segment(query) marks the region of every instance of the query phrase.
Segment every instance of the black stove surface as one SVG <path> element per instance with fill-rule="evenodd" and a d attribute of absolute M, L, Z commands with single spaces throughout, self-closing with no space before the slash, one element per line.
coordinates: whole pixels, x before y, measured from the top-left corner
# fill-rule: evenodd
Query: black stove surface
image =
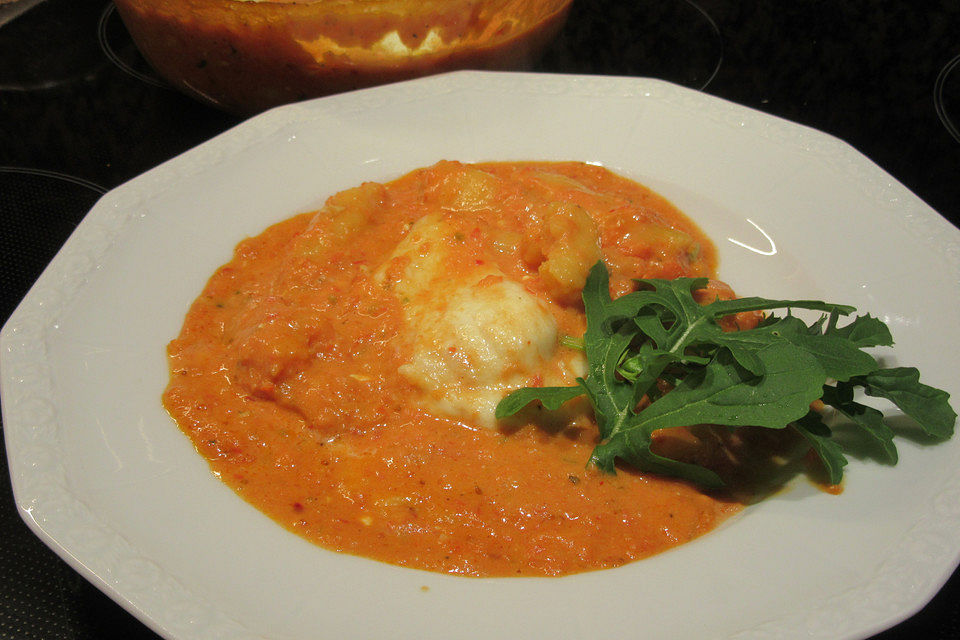
<path fill-rule="evenodd" d="M 576 0 L 568 23 L 535 70 L 549 72 L 658 77 L 825 131 L 853 145 L 956 225 L 960 225 L 960 4 L 955 1 L 853 0 L 832 3 L 825 0 Z M 39 274 L 101 194 L 240 122 L 237 118 L 202 105 L 168 88 L 140 57 L 111 3 L 101 0 L 44 0 L 8 22 L 12 5 L 0 4 L 0 323 L 4 323 Z M 0 475 L 0 639 L 149 639 L 157 636 L 83 579 L 36 539 L 18 517 L 5 466 Z M 960 574 L 955 573 L 940 593 L 918 614 L 875 638 L 960 639 Z"/>

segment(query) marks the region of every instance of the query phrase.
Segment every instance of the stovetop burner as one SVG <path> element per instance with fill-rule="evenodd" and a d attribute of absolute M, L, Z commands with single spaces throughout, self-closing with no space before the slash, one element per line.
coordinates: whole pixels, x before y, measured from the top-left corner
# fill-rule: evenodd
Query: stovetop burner
<path fill-rule="evenodd" d="M 940 120 L 954 139 L 960 142 L 960 55 L 957 55 L 943 67 L 936 80 L 934 88 L 934 103 L 937 114 Z"/>
<path fill-rule="evenodd" d="M 52 2 L 42 2 L 4 26 L 0 40 L 0 91 L 48 91 L 66 84 L 79 84 L 95 76 L 105 61 L 94 38 L 87 35 L 96 33 L 97 24 L 83 2 L 61 4 Z"/>
<path fill-rule="evenodd" d="M 26 283 L 33 282 L 87 212 L 108 189 L 79 177 L 46 170 L 3 166 L 0 170 L 0 192 L 3 198 L 0 228 L 4 237 L 15 238 L 16 242 L 4 246 L 9 253 L 0 264 L 0 290 L 11 294 L 3 298 L 0 308 L 0 318 L 6 318 L 13 310 L 18 299 L 27 293 Z M 49 216 L 50 211 L 58 212 L 56 216 Z M 37 220 L 44 220 L 44 225 L 38 225 Z"/>
<path fill-rule="evenodd" d="M 557 46 L 546 55 L 545 66 L 565 66 L 575 73 L 624 75 L 659 78 L 694 89 L 705 89 L 715 77 L 723 61 L 723 39 L 718 26 L 707 10 L 691 0 L 634 0 L 628 3 L 606 2 L 595 5 L 595 12 L 604 16 L 602 20 L 584 21 L 571 19 L 560 38 L 574 41 L 594 40 L 623 43 L 624 49 L 610 49 L 600 56 L 583 55 L 574 47 Z"/>
<path fill-rule="evenodd" d="M 159 88 L 170 89 L 168 83 L 158 76 L 145 60 L 136 47 L 118 14 L 115 6 L 111 3 L 106 6 L 102 13 L 99 21 L 97 34 L 101 49 L 108 59 L 127 74 L 141 81 Z"/>

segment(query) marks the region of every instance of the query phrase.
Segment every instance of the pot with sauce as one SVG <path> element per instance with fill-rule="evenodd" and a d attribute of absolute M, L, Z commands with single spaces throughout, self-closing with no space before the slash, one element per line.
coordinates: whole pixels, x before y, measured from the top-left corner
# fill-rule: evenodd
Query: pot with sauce
<path fill-rule="evenodd" d="M 522 69 L 533 63 L 562 26 L 573 0 L 317 0 L 293 1 L 261 0 L 115 0 L 116 7 L 141 52 L 161 76 L 183 92 L 231 112 L 248 115 L 282 104 L 455 69 Z"/>

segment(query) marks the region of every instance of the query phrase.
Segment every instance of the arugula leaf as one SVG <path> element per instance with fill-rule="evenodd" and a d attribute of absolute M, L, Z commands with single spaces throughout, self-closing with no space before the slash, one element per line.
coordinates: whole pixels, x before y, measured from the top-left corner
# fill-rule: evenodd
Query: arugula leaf
<path fill-rule="evenodd" d="M 833 484 L 837 484 L 842 480 L 843 468 L 849 463 L 844 455 L 842 447 L 830 439 L 831 431 L 822 420 L 821 416 L 816 411 L 810 411 L 807 415 L 797 421 L 794 425 L 798 432 L 808 441 L 812 448 L 818 455 L 827 473 L 828 481 Z"/>
<path fill-rule="evenodd" d="M 826 386 L 822 398 L 826 404 L 835 408 L 879 444 L 888 461 L 894 464 L 898 461 L 898 453 L 893 441 L 895 433 L 885 424 L 882 412 L 874 408 L 853 401 L 853 384 L 842 385 L 838 384 L 834 387 Z"/>
<path fill-rule="evenodd" d="M 868 314 L 857 318 L 845 327 L 834 329 L 831 333 L 847 339 L 852 345 L 858 348 L 865 348 L 879 346 L 893 346 L 893 340 L 888 327 L 881 320 L 872 317 Z"/>
<path fill-rule="evenodd" d="M 865 393 L 871 396 L 885 398 L 892 402 L 906 414 L 915 420 L 928 435 L 945 439 L 953 435 L 957 414 L 949 405 L 949 393 L 920 383 L 918 370 L 909 366 L 900 368 L 881 369 L 854 379 L 855 383 L 863 385 Z"/>
<path fill-rule="evenodd" d="M 584 389 L 578 385 L 571 387 L 531 387 L 519 389 L 498 403 L 495 412 L 496 419 L 503 419 L 520 411 L 531 402 L 538 400 L 547 410 L 558 410 L 565 402 L 584 394 Z"/>
<path fill-rule="evenodd" d="M 651 450 L 655 430 L 704 424 L 781 429 L 793 425 L 822 460 L 831 482 L 840 482 L 847 461 L 840 446 L 811 404 L 821 398 L 877 442 L 892 463 L 898 459 L 892 433 L 880 411 L 853 401 L 854 390 L 861 387 L 867 395 L 890 400 L 933 437 L 950 438 L 957 418 L 946 392 L 920 383 L 916 368 L 882 369 L 865 348 L 894 344 L 886 324 L 866 314 L 838 327 L 838 318 L 853 313 L 856 308 L 813 300 L 792 301 L 752 297 L 699 304 L 692 293 L 708 284 L 705 278 L 639 279 L 640 289 L 612 301 L 609 294 L 609 274 L 601 261 L 591 269 L 582 293 L 588 326 L 581 342 L 588 361 L 588 375 L 572 387 L 523 388 L 507 396 L 497 406 L 497 418 L 513 415 L 535 400 L 551 411 L 585 393 L 593 407 L 601 439 L 591 457 L 591 463 L 611 473 L 620 459 L 643 470 L 683 478 L 710 488 L 723 484 L 717 473 L 698 465 L 661 456 Z M 733 313 L 787 308 L 786 316 L 769 315 L 754 329 L 726 333 L 718 321 Z M 789 313 L 794 309 L 822 311 L 822 318 L 809 325 Z M 664 394 L 657 383 L 669 380 L 674 387 Z"/>
<path fill-rule="evenodd" d="M 614 458 L 624 458 L 642 468 L 649 468 L 649 457 L 637 453 L 649 448 L 653 432 L 657 429 L 705 423 L 704 416 L 710 416 L 710 424 L 753 425 L 781 428 L 807 413 L 810 403 L 818 397 L 825 377 L 816 361 L 801 350 L 794 349 L 788 344 L 775 344 L 759 352 L 768 374 L 760 379 L 738 366 L 729 355 L 722 354 L 705 367 L 698 368 L 683 379 L 678 386 L 640 412 L 632 411 L 612 429 L 600 429 L 604 442 L 594 450 L 591 461 L 603 470 L 614 471 Z M 709 486 L 717 486 L 719 478 L 709 481 L 690 473 L 690 469 L 677 467 L 672 474 Z M 792 375 L 793 370 L 803 370 L 809 376 Z M 663 467 L 662 458 L 656 466 Z"/>

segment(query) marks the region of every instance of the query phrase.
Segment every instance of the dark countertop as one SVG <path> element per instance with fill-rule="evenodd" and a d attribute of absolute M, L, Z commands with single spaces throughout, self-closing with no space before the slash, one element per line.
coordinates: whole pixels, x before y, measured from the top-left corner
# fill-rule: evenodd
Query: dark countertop
<path fill-rule="evenodd" d="M 960 223 L 960 5 L 953 0 L 927 1 L 726 0 L 576 0 L 569 22 L 536 69 L 551 72 L 659 77 L 828 132 L 853 145 L 956 225 Z M 0 24 L 0 324 L 5 320 L 74 227 L 103 192 L 238 123 L 238 119 L 199 104 L 164 87 L 137 53 L 111 4 L 102 0 L 47 0 L 7 24 Z M 156 636 L 68 567 L 31 534 L 16 512 L 5 465 L 0 472 L 0 639 L 148 639 Z M 960 574 L 955 573 L 940 593 L 918 614 L 876 638 L 960 638 Z"/>

